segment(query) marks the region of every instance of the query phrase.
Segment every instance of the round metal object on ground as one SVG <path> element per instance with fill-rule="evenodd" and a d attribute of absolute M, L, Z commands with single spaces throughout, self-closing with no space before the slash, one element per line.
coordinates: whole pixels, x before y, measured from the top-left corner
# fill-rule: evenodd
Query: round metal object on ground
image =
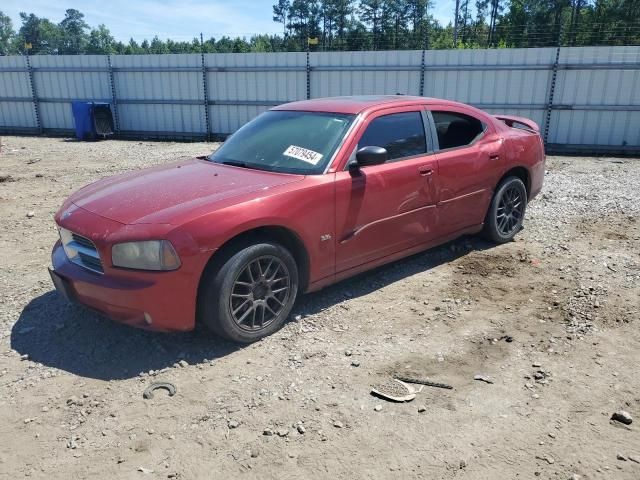
<path fill-rule="evenodd" d="M 289 269 L 279 257 L 269 255 L 260 257 L 249 262 L 240 272 L 234 282 L 229 300 L 229 307 L 232 318 L 239 327 L 245 330 L 254 331 L 263 329 L 276 319 L 287 303 L 291 293 Z"/>

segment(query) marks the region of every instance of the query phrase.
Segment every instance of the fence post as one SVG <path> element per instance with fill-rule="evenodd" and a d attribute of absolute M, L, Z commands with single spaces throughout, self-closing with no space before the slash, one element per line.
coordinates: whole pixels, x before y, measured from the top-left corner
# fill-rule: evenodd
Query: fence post
<path fill-rule="evenodd" d="M 107 55 L 110 85 L 111 89 L 111 95 L 112 105 L 115 127 L 115 134 L 118 135 L 120 130 L 119 121 L 119 116 L 117 102 L 116 88 L 115 85 L 113 68 L 111 59 L 111 55 Z"/>
<path fill-rule="evenodd" d="M 421 59 L 420 81 L 419 94 L 419 96 L 424 96 L 424 92 L 425 70 L 425 51 L 424 49 L 422 50 Z"/>
<path fill-rule="evenodd" d="M 43 132 L 43 128 L 40 115 L 39 101 L 34 80 L 33 69 L 31 66 L 30 59 L 28 53 L 25 57 L 27 66 L 28 76 L 30 84 L 32 96 L 32 101 L 34 108 L 35 117 L 36 123 L 36 127 L 41 135 Z"/>
<path fill-rule="evenodd" d="M 307 46 L 306 57 L 306 98 L 309 99 L 311 98 L 310 75 L 311 71 L 310 62 L 310 54 L 309 49 Z"/>
<path fill-rule="evenodd" d="M 548 99 L 543 132 L 543 140 L 545 145 L 547 144 L 554 98 L 555 88 L 556 84 L 559 60 L 560 54 L 563 29 L 562 24 L 559 28 L 558 33 L 557 43 L 555 59 L 552 68 L 552 76 L 548 95 Z"/>
<path fill-rule="evenodd" d="M 206 140 L 209 141 L 211 140 L 211 133 L 209 111 L 208 79 L 207 76 L 204 47 L 203 39 L 203 35 L 204 34 L 200 33 L 201 49 L 201 62 L 203 85 L 204 108 L 205 116 L 205 122 L 207 131 L 206 136 Z"/>

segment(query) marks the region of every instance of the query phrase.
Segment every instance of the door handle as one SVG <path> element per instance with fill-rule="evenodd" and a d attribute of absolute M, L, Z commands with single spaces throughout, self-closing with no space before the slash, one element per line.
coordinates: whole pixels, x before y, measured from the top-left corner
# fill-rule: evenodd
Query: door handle
<path fill-rule="evenodd" d="M 489 155 L 489 159 L 492 160 L 499 160 L 500 157 L 498 153 L 490 153 Z"/>
<path fill-rule="evenodd" d="M 427 166 L 423 166 L 418 168 L 418 171 L 421 176 L 431 176 L 433 172 L 433 170 L 432 168 Z"/>

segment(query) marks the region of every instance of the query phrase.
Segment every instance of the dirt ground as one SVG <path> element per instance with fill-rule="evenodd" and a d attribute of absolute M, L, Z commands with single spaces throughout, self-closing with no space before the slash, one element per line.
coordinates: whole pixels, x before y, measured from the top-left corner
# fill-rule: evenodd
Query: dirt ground
<path fill-rule="evenodd" d="M 79 143 L 62 139 L 4 137 L 0 165 L 0 478 L 268 478 L 575 479 L 640 479 L 640 159 L 548 157 L 544 192 L 530 205 L 524 229 L 510 245 L 493 246 L 473 237 L 463 239 L 300 298 L 288 324 L 270 338 L 243 348 L 220 340 L 201 330 L 186 334 L 156 334 L 127 328 L 62 301 L 54 291 L 47 273 L 51 247 L 58 236 L 52 216 L 67 195 L 96 178 L 211 151 L 215 144 L 107 141 L 99 143 Z M 389 403 L 370 395 L 371 387 L 396 374 L 419 376 L 454 386 L 451 390 L 427 387 L 409 403 Z M 151 401 L 141 395 L 151 380 L 175 382 L 177 393 L 172 397 L 159 390 Z M 618 410 L 627 410 L 635 419 L 629 427 L 609 419 Z M 480 373 L 494 383 L 473 380 Z"/>

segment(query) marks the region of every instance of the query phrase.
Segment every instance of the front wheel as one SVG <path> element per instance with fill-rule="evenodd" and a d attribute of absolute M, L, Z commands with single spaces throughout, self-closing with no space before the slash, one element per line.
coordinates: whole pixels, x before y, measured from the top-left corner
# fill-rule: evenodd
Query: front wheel
<path fill-rule="evenodd" d="M 283 325 L 294 304 L 298 288 L 298 271 L 294 258 L 288 250 L 278 244 L 262 243 L 244 248 L 233 255 L 216 271 L 207 272 L 200 294 L 200 320 L 218 335 L 233 341 L 244 343 L 254 342 L 273 333 Z"/>
<path fill-rule="evenodd" d="M 520 178 L 512 176 L 502 181 L 496 190 L 494 195 L 485 220 L 484 235 L 488 239 L 498 243 L 505 243 L 512 240 L 522 227 L 527 203 L 527 192 L 524 184 Z"/>

